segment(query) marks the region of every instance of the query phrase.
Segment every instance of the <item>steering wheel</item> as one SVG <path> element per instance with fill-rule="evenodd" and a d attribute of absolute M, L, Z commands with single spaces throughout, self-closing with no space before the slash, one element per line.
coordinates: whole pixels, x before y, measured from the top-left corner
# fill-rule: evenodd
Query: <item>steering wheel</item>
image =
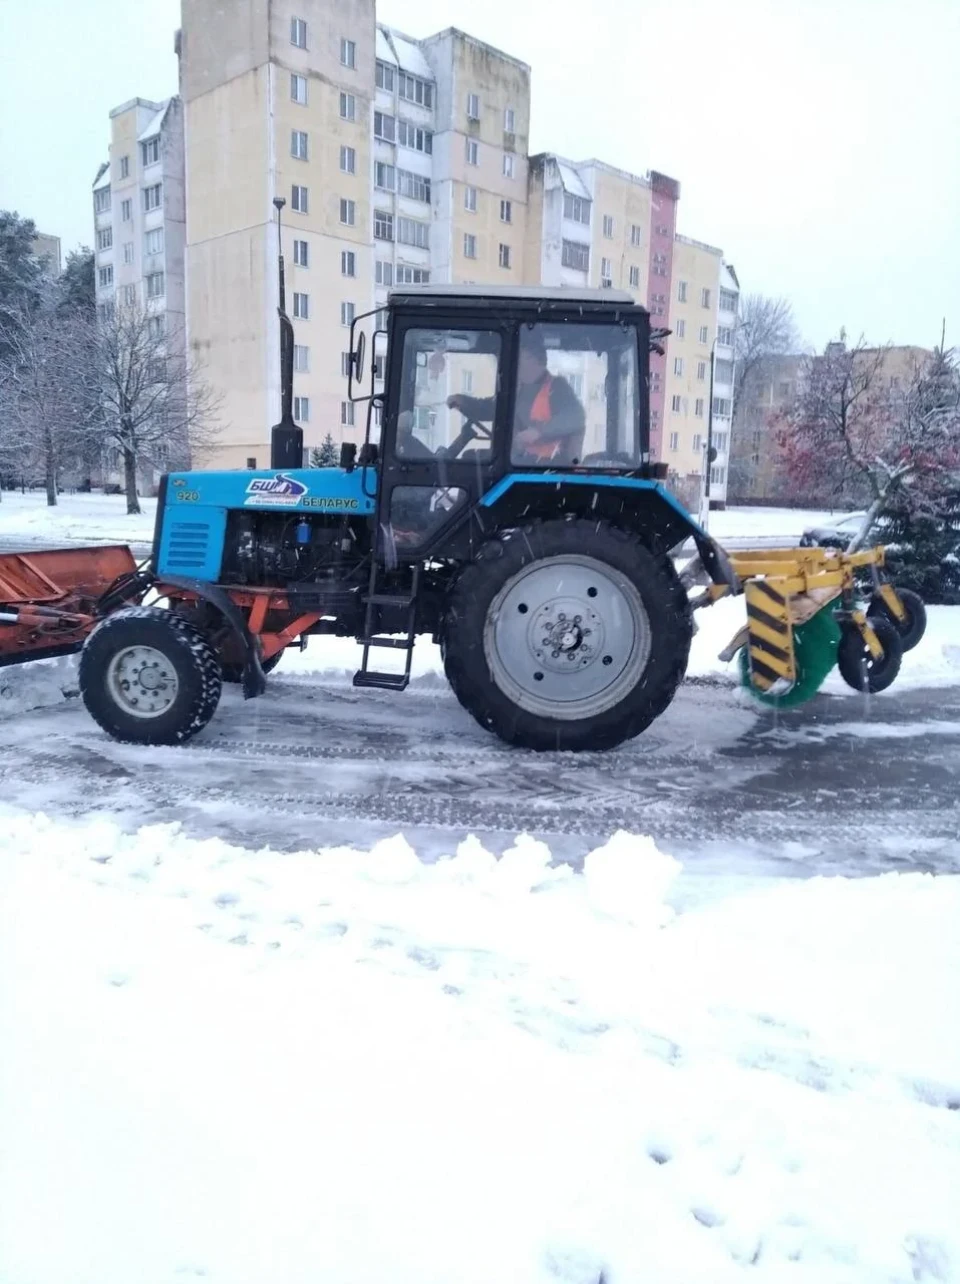
<path fill-rule="evenodd" d="M 434 456 L 438 458 L 452 459 L 461 453 L 470 442 L 477 438 L 489 441 L 492 439 L 492 429 L 483 425 L 464 414 L 464 423 L 457 437 L 449 446 L 438 448 Z"/>

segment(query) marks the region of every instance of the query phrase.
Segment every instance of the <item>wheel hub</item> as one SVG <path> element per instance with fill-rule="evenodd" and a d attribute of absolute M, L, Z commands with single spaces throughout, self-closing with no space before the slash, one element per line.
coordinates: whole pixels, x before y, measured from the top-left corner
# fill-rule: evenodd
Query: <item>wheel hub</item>
<path fill-rule="evenodd" d="M 133 717 L 150 718 L 161 716 L 173 705 L 179 690 L 179 682 L 174 666 L 163 652 L 149 646 L 132 646 L 119 651 L 110 662 L 107 674 L 107 687 L 117 704 Z"/>
<path fill-rule="evenodd" d="M 506 583 L 491 603 L 484 635 L 484 650 L 493 679 L 518 705 L 543 716 L 573 719 L 591 717 L 619 702 L 636 684 L 649 659 L 651 642 L 649 623 L 640 593 L 630 580 L 613 567 L 591 557 L 570 554 L 533 562 Z"/>

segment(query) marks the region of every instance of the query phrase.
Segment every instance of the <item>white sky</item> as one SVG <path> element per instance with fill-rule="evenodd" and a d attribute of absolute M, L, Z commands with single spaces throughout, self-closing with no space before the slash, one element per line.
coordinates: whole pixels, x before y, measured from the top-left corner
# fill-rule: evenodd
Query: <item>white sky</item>
<path fill-rule="evenodd" d="M 722 247 L 737 269 L 744 290 L 789 296 L 805 339 L 820 346 L 843 325 L 876 341 L 932 344 L 947 317 L 948 342 L 960 343 L 960 0 L 615 0 L 577 4 L 564 0 L 379 0 L 378 18 L 420 37 L 453 24 L 531 64 L 533 71 L 532 151 L 555 150 L 577 159 L 592 155 L 637 173 L 656 167 L 681 181 L 680 231 Z M 64 240 L 64 251 L 91 240 L 90 185 L 107 147 L 109 109 L 132 97 L 162 98 L 177 90 L 177 67 L 172 50 L 179 0 L 0 0 L 0 208 L 14 208 Z"/>

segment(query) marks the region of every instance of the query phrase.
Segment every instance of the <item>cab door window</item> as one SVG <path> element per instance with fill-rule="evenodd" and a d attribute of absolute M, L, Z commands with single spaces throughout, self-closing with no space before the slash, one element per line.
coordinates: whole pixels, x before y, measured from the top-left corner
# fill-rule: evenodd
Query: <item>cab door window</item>
<path fill-rule="evenodd" d="M 404 335 L 397 423 L 396 452 L 403 459 L 490 459 L 492 428 L 496 418 L 502 341 L 499 332 L 488 330 L 448 330 L 408 329 Z"/>

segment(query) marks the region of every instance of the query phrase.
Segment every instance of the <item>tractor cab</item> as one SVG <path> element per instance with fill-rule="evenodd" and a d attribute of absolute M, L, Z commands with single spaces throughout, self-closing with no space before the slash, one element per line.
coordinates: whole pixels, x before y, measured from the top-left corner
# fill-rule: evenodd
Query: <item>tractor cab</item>
<path fill-rule="evenodd" d="M 395 545 L 396 556 L 422 556 L 444 546 L 479 508 L 488 507 L 513 485 L 540 485 L 549 479 L 649 478 L 648 374 L 651 333 L 648 313 L 624 291 L 432 286 L 390 295 L 386 328 L 374 332 L 368 381 L 351 378 L 350 399 L 368 402 L 366 443 L 359 458 L 378 467 L 378 526 Z M 355 372 L 363 368 L 363 347 L 358 316 L 352 338 Z"/>

